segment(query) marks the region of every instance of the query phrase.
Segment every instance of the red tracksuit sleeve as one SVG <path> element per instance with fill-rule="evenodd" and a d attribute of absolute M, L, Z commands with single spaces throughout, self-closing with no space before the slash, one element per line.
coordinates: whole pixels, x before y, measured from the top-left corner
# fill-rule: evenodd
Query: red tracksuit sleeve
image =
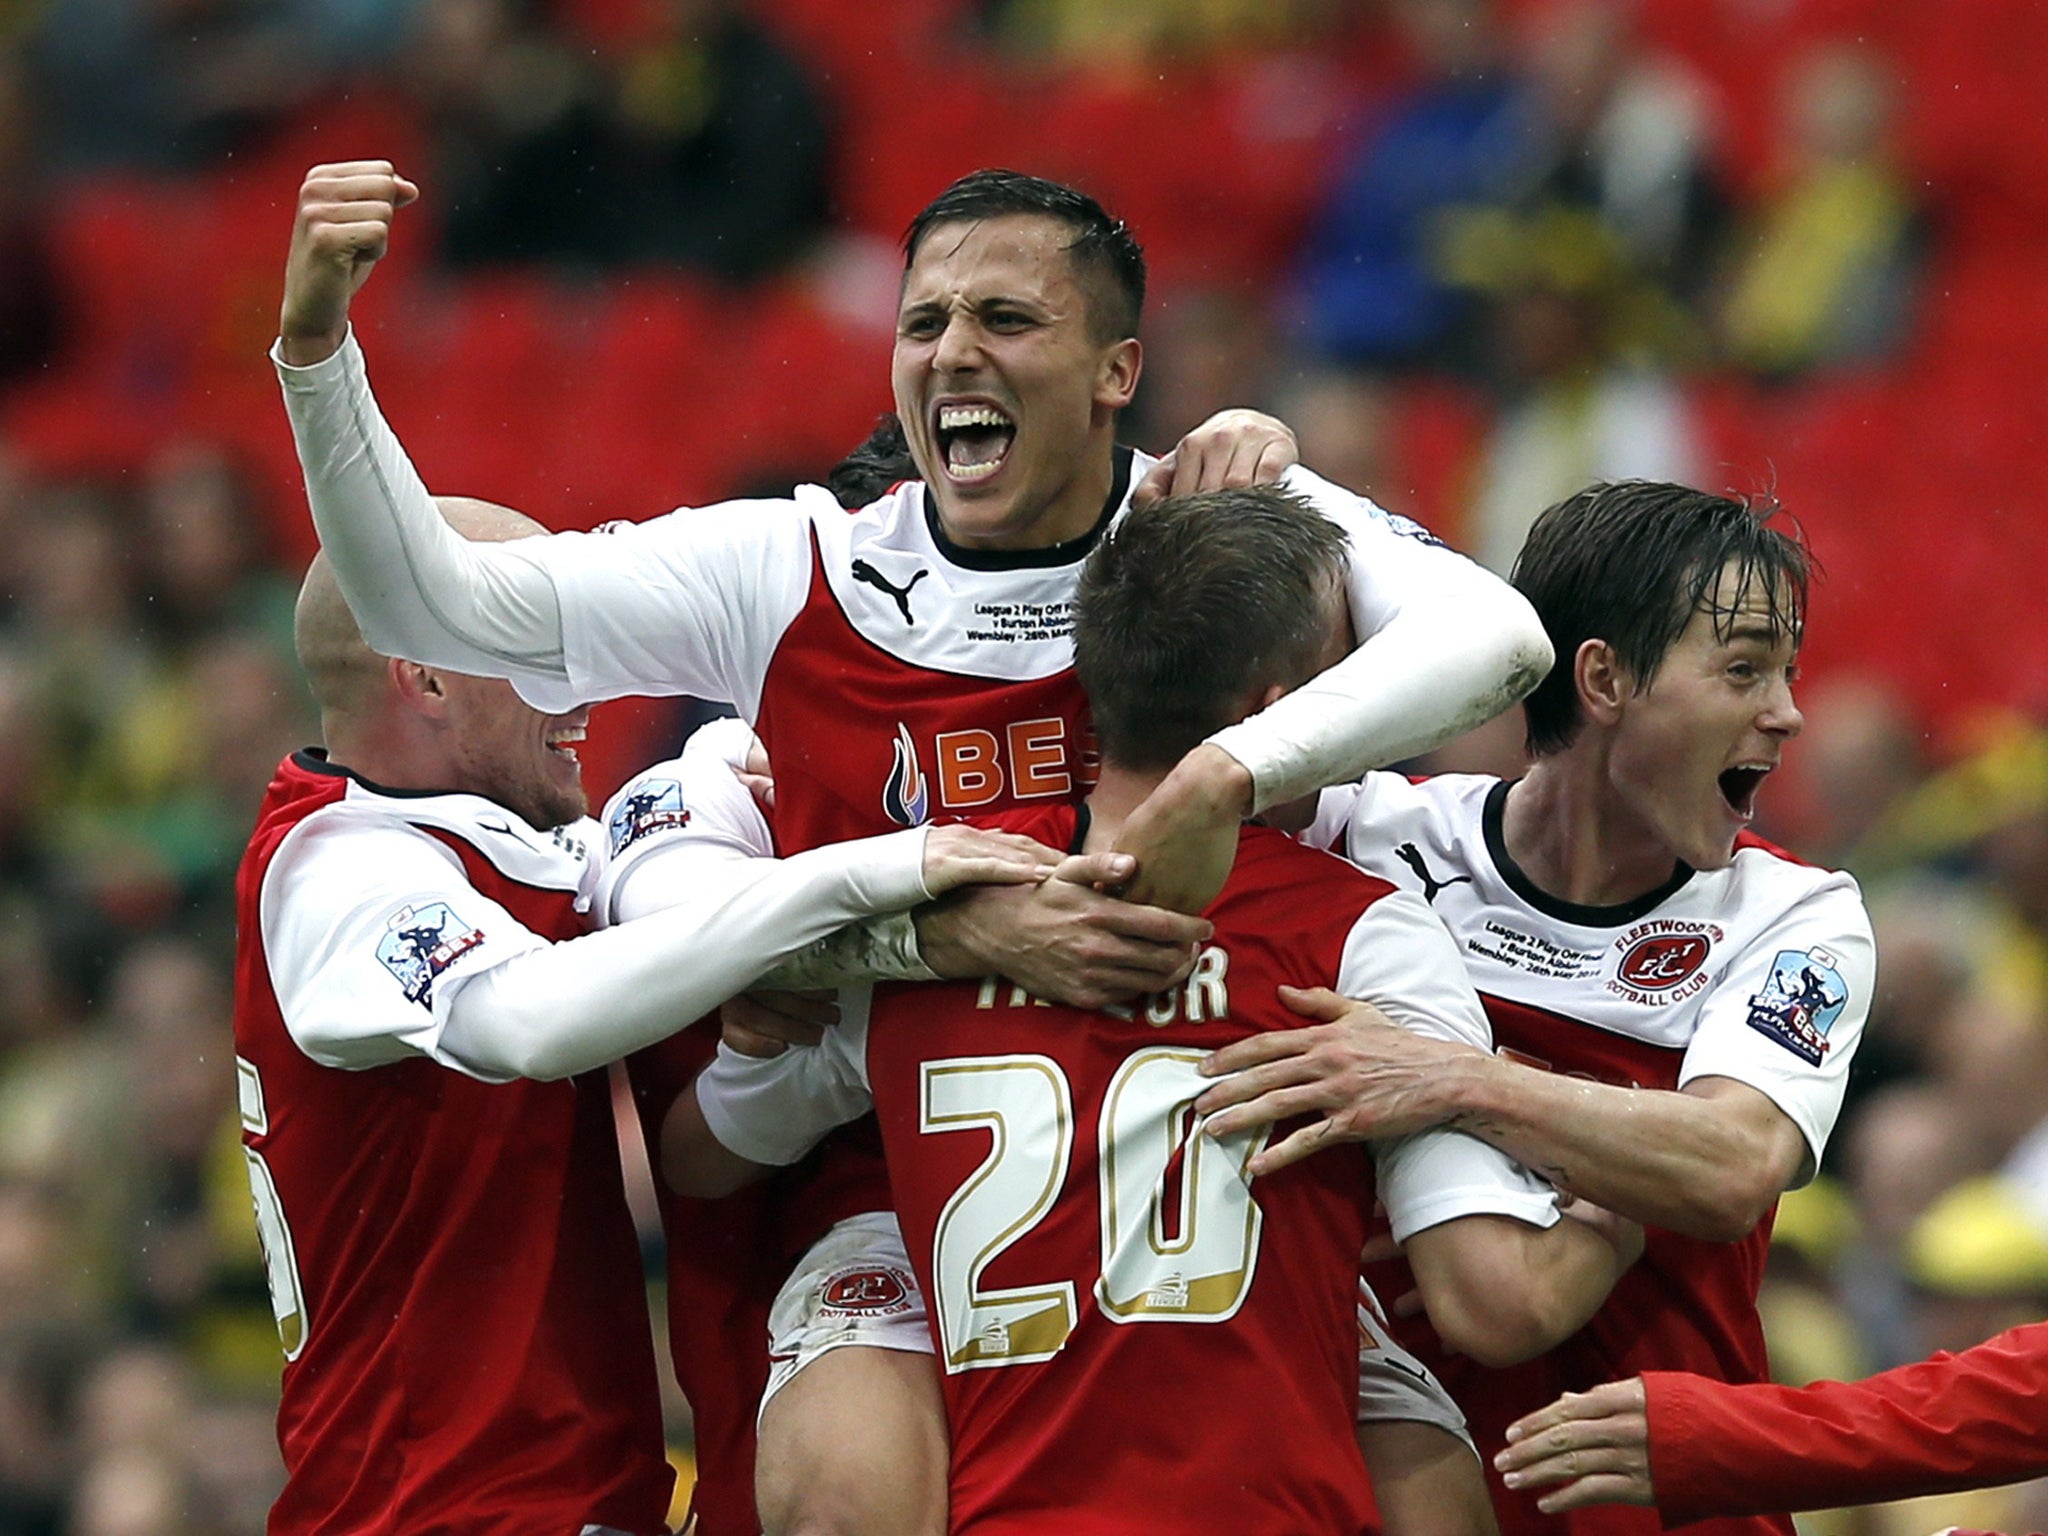
<path fill-rule="evenodd" d="M 1764 1385 L 1731 1385 L 1683 1373 L 1645 1372 L 1652 1481 L 1659 1510 L 1667 1527 L 1705 1518 L 1857 1505 L 2000 1484 L 2048 1473 L 2048 1323 L 2020 1326 L 1960 1354 L 1943 1354 L 1854 1383 L 1823 1382 L 1801 1389 Z"/>

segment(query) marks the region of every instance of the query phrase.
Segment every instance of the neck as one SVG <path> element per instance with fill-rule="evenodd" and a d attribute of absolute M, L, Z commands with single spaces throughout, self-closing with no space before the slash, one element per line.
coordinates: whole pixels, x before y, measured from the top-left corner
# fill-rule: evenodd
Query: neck
<path fill-rule="evenodd" d="M 1049 549 L 1084 537 L 1099 523 L 1116 481 L 1117 458 L 1112 415 L 1095 434 L 1076 474 L 1056 496 L 1027 520 L 979 531 L 960 526 L 962 520 L 949 515 L 945 496 L 937 490 L 944 477 L 924 476 L 927 487 L 931 487 L 939 523 L 947 539 L 960 549 L 988 554 Z"/>
<path fill-rule="evenodd" d="M 1105 760 L 1098 780 L 1088 798 L 1090 824 L 1084 852 L 1110 848 L 1127 820 L 1167 775 L 1167 769 L 1145 770 L 1126 769 Z"/>
<path fill-rule="evenodd" d="M 322 735 L 330 763 L 349 770 L 372 783 L 394 790 L 455 790 L 453 770 L 438 751 L 414 734 L 392 728 L 386 723 L 330 713 L 323 716 Z"/>
<path fill-rule="evenodd" d="M 1539 759 L 1507 795 L 1501 830 L 1508 854 L 1537 888 L 1562 901 L 1594 907 L 1619 905 L 1656 889 L 1671 878 L 1677 857 L 1647 825 L 1622 805 L 1608 787 L 1605 754 L 1596 744 L 1582 741 L 1563 752 Z"/>
<path fill-rule="evenodd" d="M 1078 539 L 1089 532 L 1101 517 L 1115 480 L 1115 450 L 1112 421 L 1102 429 L 1100 451 L 1089 451 L 1079 472 L 1017 548 L 1046 548 Z"/>

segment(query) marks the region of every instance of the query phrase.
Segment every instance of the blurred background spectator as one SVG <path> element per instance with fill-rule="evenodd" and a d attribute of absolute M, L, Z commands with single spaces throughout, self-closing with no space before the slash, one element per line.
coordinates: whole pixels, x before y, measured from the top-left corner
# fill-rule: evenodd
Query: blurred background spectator
<path fill-rule="evenodd" d="M 1415 79 L 1387 100 L 1361 99 L 1351 133 L 1357 146 L 1346 154 L 1314 214 L 1301 265 L 1301 332 L 1305 349 L 1353 368 L 1480 367 L 1484 350 L 1472 303 L 1442 273 L 1436 245 L 1443 220 L 1465 207 L 1503 207 L 1517 196 L 1542 129 L 1535 92 L 1489 0 L 1391 0 L 1392 19 L 1411 55 Z"/>
<path fill-rule="evenodd" d="M 659 263 L 739 281 L 761 277 L 803 255 L 825 229 L 830 208 L 823 106 L 805 71 L 784 45 L 731 0 L 649 0 L 597 51 L 521 0 L 422 0 L 413 18 L 405 81 L 426 122 L 432 147 L 426 173 L 440 187 L 443 259 L 464 267 L 540 261 L 603 268 L 629 262 Z"/>
<path fill-rule="evenodd" d="M 1883 61 L 1862 47 L 1830 42 L 1805 57 L 1787 87 L 1782 135 L 1769 189 L 1749 215 L 1750 234 L 1734 258 L 1729 291 L 1717 317 L 1727 355 L 1763 376 L 1784 376 L 1824 365 L 1883 357 L 1901 342 L 1918 265 L 1919 228 L 1915 200 L 1892 143 L 1898 90 Z"/>
<path fill-rule="evenodd" d="M 1776 495 L 1802 520 L 1827 569 L 1806 654 L 1808 732 L 1762 800 L 1766 833 L 1864 879 L 1880 929 L 1881 990 L 1827 1171 L 1785 1206 L 1767 1292 L 1774 1355 L 1786 1377 L 1863 1373 L 2048 1311 L 2048 615 L 2033 590 L 2048 562 L 2045 128 L 2031 68 L 2048 58 L 2048 10 L 1982 0 L 1153 0 L 1112 7 L 1052 0 L 39 0 L 0 8 L 0 1536 L 257 1532 L 278 1474 L 270 1422 L 278 1355 L 233 1119 L 226 895 L 263 777 L 314 725 L 289 657 L 289 603 L 312 542 L 265 349 L 296 184 L 315 161 L 388 155 L 425 187 L 361 313 L 385 402 L 432 481 L 579 527 L 818 476 L 885 411 L 900 229 L 932 192 L 975 165 L 1011 164 L 1085 185 L 1137 228 L 1155 267 L 1145 383 L 1127 433 L 1154 451 L 1220 405 L 1265 405 L 1295 424 L 1310 462 L 1503 567 L 1541 506 L 1593 476 L 1647 474 Z M 2036 1486 L 1960 1504 L 1814 1517 L 1812 1532 L 2048 1529 L 2048 1495 Z M 586 760 L 597 792 L 674 740 L 681 706 L 621 703 L 602 710 Z M 1509 719 L 1434 759 L 1514 772 L 1520 733 Z"/>

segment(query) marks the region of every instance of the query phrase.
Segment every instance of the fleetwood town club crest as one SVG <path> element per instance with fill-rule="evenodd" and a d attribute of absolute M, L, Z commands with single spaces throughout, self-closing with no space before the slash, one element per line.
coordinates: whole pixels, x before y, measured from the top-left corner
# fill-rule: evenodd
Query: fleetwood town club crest
<path fill-rule="evenodd" d="M 914 827 L 922 825 L 929 819 L 930 797 L 926 780 L 918 759 L 916 744 L 907 726 L 899 721 L 894 749 L 894 761 L 883 791 L 882 799 L 885 815 L 901 826 Z"/>
<path fill-rule="evenodd" d="M 883 1264 L 842 1268 L 828 1275 L 819 1290 L 819 1316 L 829 1318 L 895 1316 L 910 1312 L 915 1291 L 914 1278 L 897 1266 Z"/>
<path fill-rule="evenodd" d="M 1847 1004 L 1848 990 L 1835 955 L 1819 945 L 1805 951 L 1779 951 L 1763 989 L 1749 999 L 1748 1024 L 1817 1067 L 1830 1048 L 1828 1032 Z"/>
<path fill-rule="evenodd" d="M 397 979 L 407 999 L 431 1008 L 431 990 L 435 980 L 451 965 L 484 942 L 483 932 L 464 923 L 444 902 L 403 908 L 391 917 L 376 950 L 376 958 Z"/>
<path fill-rule="evenodd" d="M 689 824 L 691 813 L 684 805 L 680 783 L 673 780 L 649 780 L 642 783 L 623 799 L 608 821 L 607 832 L 612 853 L 616 855 L 636 841 L 660 831 L 681 828 Z"/>
<path fill-rule="evenodd" d="M 1656 918 L 1631 927 L 1616 939 L 1610 951 L 1616 958 L 1607 990 L 1636 1003 L 1655 1006 L 1672 1003 L 1695 995 L 1707 985 L 1712 974 L 1704 969 L 1715 944 L 1726 936 L 1716 924 Z"/>
<path fill-rule="evenodd" d="M 1698 969 L 1708 950 L 1708 941 L 1701 934 L 1647 938 L 1638 942 L 1622 960 L 1619 971 L 1623 980 L 1647 990 L 1660 990 L 1677 985 Z"/>

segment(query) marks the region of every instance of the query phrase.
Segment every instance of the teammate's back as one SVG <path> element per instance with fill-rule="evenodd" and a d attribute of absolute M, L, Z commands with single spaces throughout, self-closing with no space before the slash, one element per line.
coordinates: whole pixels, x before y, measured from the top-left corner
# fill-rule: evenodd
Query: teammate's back
<path fill-rule="evenodd" d="M 1001 981 L 878 987 L 871 1009 L 867 1062 L 906 1241 L 931 1304 L 954 1437 L 952 1520 L 955 1532 L 1041 1531 L 1053 1515 L 1066 1532 L 1357 1531 L 1371 1508 L 1352 1426 L 1357 1392 L 1357 1258 L 1372 1206 L 1372 1170 L 1362 1147 L 1306 1162 L 1253 1188 L 1244 1165 L 1260 1141 L 1203 1137 L 1190 1106 L 1205 1085 L 1195 1065 L 1220 1044 L 1299 1021 L 1278 1002 L 1278 985 L 1336 985 L 1354 927 L 1388 885 L 1262 827 L 1246 827 L 1228 885 L 1207 913 L 1217 929 L 1188 982 L 1121 1015 L 1046 1004 Z M 1003 818 L 1000 824 L 1060 847 L 1073 841 L 1077 811 L 1064 807 Z"/>
<path fill-rule="evenodd" d="M 916 1306 L 904 1262 L 917 1269 L 951 1427 L 951 1524 L 956 1532 L 1357 1531 L 1371 1509 L 1355 1428 L 1362 1368 L 1356 1267 L 1377 1183 L 1398 1239 L 1445 1227 L 1439 1256 L 1519 1222 L 1540 1230 L 1558 1221 L 1549 1191 L 1480 1142 L 1447 1133 L 1383 1149 L 1377 1179 L 1356 1149 L 1256 1184 L 1249 1168 L 1265 1138 L 1211 1135 L 1194 1111 L 1212 1051 L 1298 1024 L 1279 996 L 1284 985 L 1330 986 L 1483 1046 L 1486 1022 L 1447 934 L 1419 898 L 1262 827 L 1233 826 L 1205 872 L 1221 893 L 1202 910 L 1210 928 L 1184 984 L 1126 1007 L 1059 1008 L 1001 979 L 883 988 L 856 997 L 820 1049 L 758 1062 L 723 1056 L 696 1081 L 663 1141 L 676 1187 L 709 1190 L 801 1157 L 826 1129 L 873 1105 L 882 1128 L 901 1231 L 846 1232 L 854 1253 L 814 1279 L 839 1328 Z M 1188 750 L 1311 676 L 1345 638 L 1344 534 L 1286 491 L 1168 498 L 1109 527 L 1090 556 L 1077 592 L 1074 657 L 1101 743 L 1101 772 L 1086 806 L 1012 811 L 999 825 L 1087 856 L 1107 855 Z M 1375 1413 L 1457 1433 L 1456 1410 L 1435 1402 L 1425 1412 Z M 1481 1506 L 1476 1466 L 1454 1442 L 1439 1463 L 1466 1472 L 1471 1506 Z M 1600 1285 L 1611 1285 L 1614 1251 L 1589 1230 Z M 1429 1381 L 1419 1369 L 1400 1382 L 1403 1406 Z"/>

